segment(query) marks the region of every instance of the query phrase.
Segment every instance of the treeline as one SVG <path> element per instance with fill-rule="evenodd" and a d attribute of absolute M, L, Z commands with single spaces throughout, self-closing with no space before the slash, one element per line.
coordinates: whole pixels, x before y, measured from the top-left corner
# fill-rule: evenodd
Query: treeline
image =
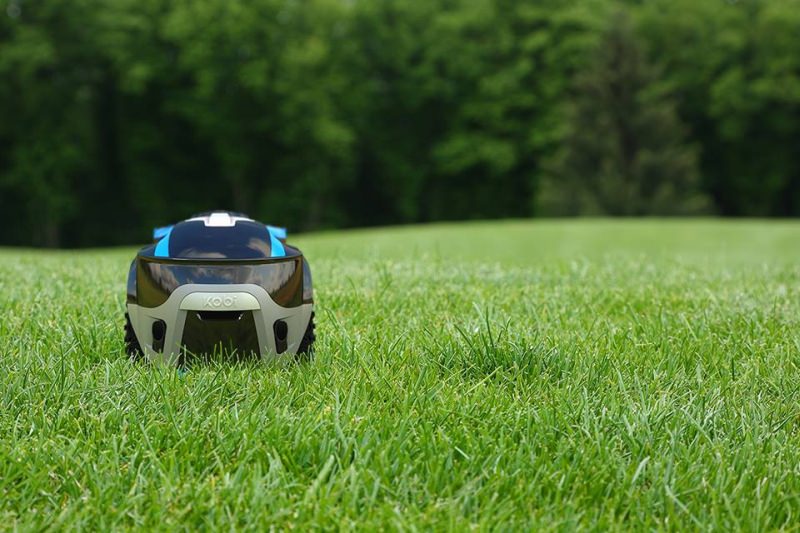
<path fill-rule="evenodd" d="M 800 214 L 800 0 L 581 0 L 4 0 L 0 37 L 0 243 L 73 246 L 141 242 L 148 229 L 215 206 L 236 209 L 294 230 L 456 219 L 581 214 L 635 215 L 714 214 L 733 216 L 791 216 Z"/>

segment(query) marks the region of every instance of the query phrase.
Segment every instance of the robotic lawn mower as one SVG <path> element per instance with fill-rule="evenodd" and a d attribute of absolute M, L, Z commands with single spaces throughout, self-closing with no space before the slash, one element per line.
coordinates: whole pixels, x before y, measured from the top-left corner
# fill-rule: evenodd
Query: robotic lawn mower
<path fill-rule="evenodd" d="M 265 225 L 238 213 L 220 211 L 200 214 L 172 226 L 154 230 L 154 243 L 140 250 L 131 265 L 128 278 L 125 335 L 126 351 L 132 358 L 183 366 L 191 361 L 221 355 L 240 360 L 251 358 L 271 359 L 289 355 L 301 360 L 310 358 L 315 338 L 312 281 L 309 265 L 300 251 L 286 244 L 285 229 Z"/>

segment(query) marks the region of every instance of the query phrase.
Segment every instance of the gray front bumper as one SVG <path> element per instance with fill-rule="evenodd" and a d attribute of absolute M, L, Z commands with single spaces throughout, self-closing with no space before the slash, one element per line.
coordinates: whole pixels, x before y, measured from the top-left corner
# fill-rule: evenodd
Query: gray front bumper
<path fill-rule="evenodd" d="M 204 285 L 200 283 L 179 286 L 162 305 L 154 308 L 143 307 L 132 303 L 127 304 L 130 320 L 137 338 L 147 360 L 170 365 L 176 364 L 180 355 L 187 313 L 198 311 L 252 311 L 262 359 L 269 360 L 297 353 L 311 316 L 313 304 L 309 303 L 293 308 L 286 308 L 276 304 L 262 287 L 250 284 Z M 272 325 L 278 320 L 283 320 L 288 327 L 285 351 L 278 356 Z M 158 320 L 163 320 L 167 326 L 163 351 L 159 352 L 153 349 L 152 324 Z"/>

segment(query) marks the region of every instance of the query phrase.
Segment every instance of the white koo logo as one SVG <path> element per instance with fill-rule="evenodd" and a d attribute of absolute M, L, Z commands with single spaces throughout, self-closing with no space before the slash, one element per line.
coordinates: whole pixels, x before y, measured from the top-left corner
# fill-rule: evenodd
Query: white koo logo
<path fill-rule="evenodd" d="M 236 302 L 236 296 L 210 296 L 206 298 L 205 307 L 209 308 L 232 307 Z"/>

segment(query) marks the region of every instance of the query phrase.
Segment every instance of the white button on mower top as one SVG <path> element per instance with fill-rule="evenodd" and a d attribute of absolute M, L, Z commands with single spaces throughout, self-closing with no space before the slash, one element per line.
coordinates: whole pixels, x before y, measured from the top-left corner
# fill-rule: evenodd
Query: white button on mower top
<path fill-rule="evenodd" d="M 231 227 L 235 225 L 235 221 L 233 219 L 228 213 L 213 213 L 208 216 L 208 220 L 206 225 L 212 227 Z"/>
<path fill-rule="evenodd" d="M 198 217 L 194 217 L 186 220 L 190 222 L 195 221 L 202 221 L 206 227 L 234 227 L 237 221 L 248 221 L 252 222 L 253 220 L 249 218 L 240 216 L 233 216 L 226 212 L 214 212 L 210 214 Z"/>
<path fill-rule="evenodd" d="M 258 310 L 260 307 L 257 299 L 252 294 L 241 292 L 234 293 L 212 292 L 196 292 L 188 295 L 181 301 L 180 310 L 209 311 L 237 311 Z"/>

